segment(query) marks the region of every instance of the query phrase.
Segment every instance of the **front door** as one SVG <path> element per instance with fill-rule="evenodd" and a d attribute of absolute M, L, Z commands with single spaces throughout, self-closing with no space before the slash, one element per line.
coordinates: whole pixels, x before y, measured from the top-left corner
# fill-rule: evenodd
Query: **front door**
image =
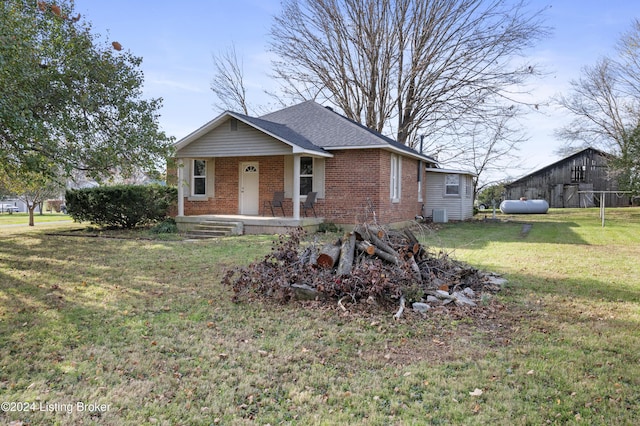
<path fill-rule="evenodd" d="M 243 162 L 240 166 L 239 208 L 240 214 L 249 215 L 259 215 L 259 171 L 257 162 Z"/>

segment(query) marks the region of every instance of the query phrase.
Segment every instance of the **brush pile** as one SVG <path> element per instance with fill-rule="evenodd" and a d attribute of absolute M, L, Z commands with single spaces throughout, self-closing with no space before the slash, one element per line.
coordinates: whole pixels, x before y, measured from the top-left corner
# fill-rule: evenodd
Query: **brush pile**
<path fill-rule="evenodd" d="M 342 310 L 346 310 L 345 303 L 357 303 L 363 301 L 379 304 L 392 304 L 400 306 L 394 317 L 399 318 L 402 314 L 406 303 L 410 303 L 415 311 L 426 312 L 432 307 L 440 305 L 459 306 L 476 306 L 485 294 L 498 292 L 506 281 L 492 273 L 483 272 L 461 262 L 452 259 L 442 251 L 433 253 L 418 241 L 413 232 L 408 229 L 401 231 L 387 230 L 378 226 L 360 225 L 333 243 L 323 245 L 303 243 L 304 231 L 298 230 L 288 235 L 281 235 L 268 255 L 246 267 L 226 270 L 222 282 L 233 289 L 235 301 L 254 295 L 276 299 L 284 303 L 293 299 L 334 300 Z"/>

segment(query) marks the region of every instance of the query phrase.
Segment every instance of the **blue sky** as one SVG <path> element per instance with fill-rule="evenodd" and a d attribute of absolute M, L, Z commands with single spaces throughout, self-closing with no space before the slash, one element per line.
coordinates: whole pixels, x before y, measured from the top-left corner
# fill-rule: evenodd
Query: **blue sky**
<path fill-rule="evenodd" d="M 249 100 L 251 104 L 266 104 L 270 99 L 263 94 L 263 89 L 273 84 L 269 81 L 270 57 L 267 51 L 267 40 L 273 17 L 280 12 L 280 0 L 183 0 L 179 1 L 75 0 L 76 10 L 93 25 L 94 31 L 109 41 L 116 40 L 135 55 L 143 58 L 142 70 L 145 74 L 145 96 L 150 97 L 161 97 L 165 100 L 160 120 L 162 129 L 179 140 L 217 115 L 220 111 L 214 108 L 215 99 L 210 89 L 213 70 L 212 54 L 222 52 L 234 43 L 238 55 L 242 57 Z M 537 100 L 568 90 L 569 80 L 579 78 L 581 67 L 594 64 L 599 57 L 611 53 L 620 35 L 629 29 L 633 18 L 640 18 L 640 2 L 633 0 L 569 0 L 549 1 L 531 0 L 535 7 L 551 6 L 546 13 L 546 24 L 554 29 L 553 35 L 530 52 L 532 61 L 543 65 L 549 74 L 544 78 L 533 83 L 530 89 Z M 553 152 L 560 144 L 553 136 L 553 131 L 567 120 L 560 110 L 545 106 L 540 113 L 530 115 L 523 121 L 531 140 L 522 146 L 520 153 L 524 160 L 523 168 L 508 171 L 509 175 L 516 177 L 551 163 L 557 159 Z"/>

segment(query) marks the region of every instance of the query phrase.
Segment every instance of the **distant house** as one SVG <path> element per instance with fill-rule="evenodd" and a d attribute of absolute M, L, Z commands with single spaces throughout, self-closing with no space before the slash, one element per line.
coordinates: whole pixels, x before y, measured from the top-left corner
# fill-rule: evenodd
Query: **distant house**
<path fill-rule="evenodd" d="M 531 199 L 545 199 L 551 208 L 586 207 L 600 206 L 601 191 L 618 191 L 618 182 L 610 176 L 608 165 L 611 155 L 593 148 L 587 148 L 517 180 L 505 186 L 506 199 L 517 199 L 524 197 Z M 605 206 L 629 206 L 629 197 L 613 193 L 605 194 Z"/>
<path fill-rule="evenodd" d="M 450 220 L 462 221 L 472 218 L 474 213 L 473 208 L 473 179 L 476 175 L 465 171 L 436 168 L 428 168 L 426 171 L 426 187 L 425 214 L 432 217 L 434 222 L 446 222 Z"/>
<path fill-rule="evenodd" d="M 288 225 L 316 220 L 310 210 L 305 218 L 301 204 L 310 192 L 318 194 L 314 209 L 320 220 L 343 225 L 352 225 L 374 219 L 383 224 L 402 224 L 422 214 L 425 197 L 425 168 L 437 166 L 435 160 L 357 123 L 311 100 L 257 118 L 229 111 L 225 112 L 176 143 L 177 176 L 179 196 L 176 221 L 180 225 L 208 215 L 272 216 L 270 209 L 265 209 L 275 192 L 285 192 L 285 215 Z"/>

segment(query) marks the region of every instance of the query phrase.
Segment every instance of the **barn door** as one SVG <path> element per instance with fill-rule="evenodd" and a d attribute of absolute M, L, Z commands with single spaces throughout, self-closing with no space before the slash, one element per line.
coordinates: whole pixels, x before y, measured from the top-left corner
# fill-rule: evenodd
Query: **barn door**
<path fill-rule="evenodd" d="M 564 190 L 563 203 L 565 208 L 575 208 L 580 207 L 580 200 L 578 192 L 578 185 L 565 185 Z"/>

